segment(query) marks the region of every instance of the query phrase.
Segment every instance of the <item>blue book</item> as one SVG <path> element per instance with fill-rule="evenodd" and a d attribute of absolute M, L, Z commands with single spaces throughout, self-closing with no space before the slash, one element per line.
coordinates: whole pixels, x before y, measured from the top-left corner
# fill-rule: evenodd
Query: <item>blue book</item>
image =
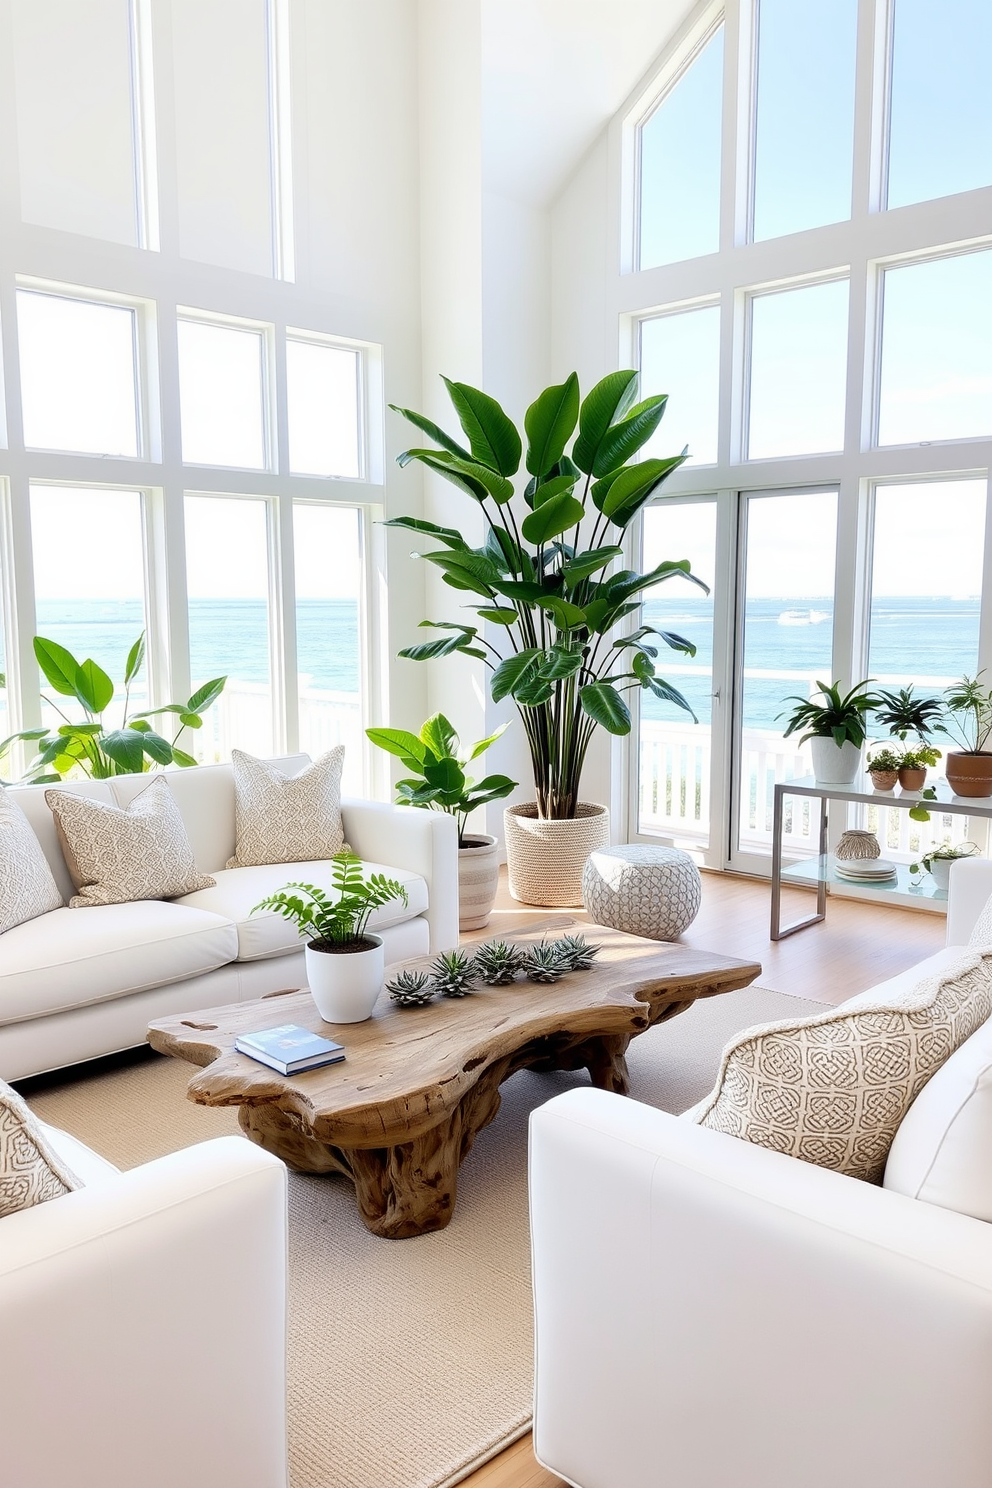
<path fill-rule="evenodd" d="M 317 1035 L 299 1025 L 283 1025 L 278 1027 L 238 1035 L 235 1041 L 235 1049 L 287 1076 L 345 1060 L 345 1051 L 342 1045 Z"/>

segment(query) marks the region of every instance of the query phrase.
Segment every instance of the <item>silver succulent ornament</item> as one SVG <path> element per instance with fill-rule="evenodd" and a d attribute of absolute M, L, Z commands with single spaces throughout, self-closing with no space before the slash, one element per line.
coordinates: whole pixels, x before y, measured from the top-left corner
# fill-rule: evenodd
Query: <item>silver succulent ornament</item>
<path fill-rule="evenodd" d="M 530 947 L 524 958 L 523 969 L 527 977 L 531 982 L 549 984 L 558 981 L 569 969 L 561 960 L 555 943 L 543 940 Z"/>
<path fill-rule="evenodd" d="M 594 960 L 603 947 L 598 944 L 589 944 L 582 935 L 566 935 L 554 942 L 559 959 L 567 971 L 581 971 L 591 969 L 594 964 Z"/>
<path fill-rule="evenodd" d="M 424 1006 L 434 998 L 435 990 L 426 973 L 403 970 L 385 984 L 392 1000 L 400 1007 Z"/>
<path fill-rule="evenodd" d="M 492 986 L 510 985 L 515 979 L 517 974 L 523 967 L 525 956 L 517 946 L 501 940 L 494 940 L 484 944 L 476 951 L 473 963 L 476 974 L 484 984 Z"/>
<path fill-rule="evenodd" d="M 471 992 L 476 975 L 472 958 L 464 952 L 456 949 L 439 954 L 431 965 L 432 986 L 434 991 L 446 997 L 462 997 Z"/>

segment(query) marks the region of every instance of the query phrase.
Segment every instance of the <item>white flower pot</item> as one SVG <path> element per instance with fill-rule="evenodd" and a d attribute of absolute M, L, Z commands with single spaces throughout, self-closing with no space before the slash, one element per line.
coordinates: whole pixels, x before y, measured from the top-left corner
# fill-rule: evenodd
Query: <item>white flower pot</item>
<path fill-rule="evenodd" d="M 830 737 L 815 737 L 810 740 L 812 760 L 815 778 L 818 784 L 847 785 L 853 784 L 860 774 L 862 749 L 848 740 L 840 747 Z"/>
<path fill-rule="evenodd" d="M 365 939 L 373 943 L 368 949 L 351 952 L 328 952 L 315 950 L 310 942 L 304 948 L 308 985 L 322 1019 L 329 1023 L 353 1023 L 363 1021 L 370 1017 L 384 983 L 384 951 L 382 938 L 367 933 Z"/>
<path fill-rule="evenodd" d="M 488 924 L 496 897 L 499 871 L 499 851 L 496 838 L 491 835 L 467 835 L 458 850 L 459 914 L 459 928 L 463 931 L 481 928 Z"/>
<path fill-rule="evenodd" d="M 949 887 L 949 874 L 955 859 L 947 859 L 933 858 L 931 863 L 930 873 L 938 888 L 946 892 Z"/>

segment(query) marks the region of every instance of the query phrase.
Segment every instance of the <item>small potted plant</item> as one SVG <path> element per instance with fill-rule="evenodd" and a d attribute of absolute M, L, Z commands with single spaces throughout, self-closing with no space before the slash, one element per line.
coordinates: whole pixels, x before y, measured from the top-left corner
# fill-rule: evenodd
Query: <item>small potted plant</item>
<path fill-rule="evenodd" d="M 901 756 L 886 745 L 875 750 L 868 760 L 868 771 L 874 789 L 880 791 L 891 791 L 898 781 Z"/>
<path fill-rule="evenodd" d="M 910 871 L 915 874 L 919 874 L 921 865 L 933 878 L 939 889 L 947 892 L 949 885 L 949 873 L 954 862 L 962 858 L 972 857 L 979 852 L 977 845 L 971 842 L 964 842 L 954 846 L 947 841 L 922 855 L 920 863 L 910 864 Z"/>
<path fill-rule="evenodd" d="M 898 770 L 898 780 L 903 791 L 918 791 L 923 789 L 926 779 L 927 768 L 936 764 L 940 757 L 940 751 L 926 744 L 920 744 L 917 748 L 904 751 L 900 758 Z"/>
<path fill-rule="evenodd" d="M 788 716 L 785 738 L 802 729 L 800 744 L 810 741 L 815 779 L 821 784 L 850 785 L 858 778 L 862 751 L 867 735 L 866 717 L 876 706 L 879 699 L 868 691 L 870 678 L 860 682 L 846 695 L 841 694 L 839 681 L 829 685 L 817 679 L 816 687 L 823 701 L 795 696 L 784 699 L 796 705 Z"/>
<path fill-rule="evenodd" d="M 876 720 L 904 744 L 910 736 L 924 744 L 931 737 L 944 710 L 944 703 L 936 697 L 918 698 L 912 686 L 893 691 L 879 690 L 875 713 Z"/>
<path fill-rule="evenodd" d="M 947 751 L 945 762 L 947 781 L 955 795 L 976 798 L 992 795 L 992 750 L 988 748 L 992 735 L 992 690 L 982 683 L 983 672 L 979 672 L 975 678 L 965 677 L 945 690 L 946 707 L 942 721 L 935 729 L 961 747 Z"/>
<path fill-rule="evenodd" d="M 496 837 L 485 834 L 466 834 L 467 817 L 476 807 L 507 797 L 517 784 L 505 775 L 491 775 L 477 782 L 465 774 L 466 766 L 481 755 L 509 726 L 505 725 L 461 754 L 456 731 L 445 716 L 439 712 L 426 721 L 418 736 L 403 730 L 387 728 L 370 728 L 365 731 L 373 744 L 398 757 L 411 775 L 397 783 L 397 803 L 445 812 L 456 819 L 458 828 L 459 926 L 462 931 L 486 926 L 491 915 L 498 884 L 499 857 Z"/>
<path fill-rule="evenodd" d="M 336 898 L 311 884 L 291 883 L 263 900 L 251 912 L 272 911 L 295 923 L 306 940 L 305 953 L 308 984 L 321 1017 L 328 1023 L 353 1023 L 369 1018 L 383 985 L 384 969 L 383 940 L 366 930 L 371 912 L 394 899 L 408 903 L 407 891 L 399 882 L 374 873 L 366 878 L 360 858 L 346 850 L 333 856 L 332 882 Z"/>

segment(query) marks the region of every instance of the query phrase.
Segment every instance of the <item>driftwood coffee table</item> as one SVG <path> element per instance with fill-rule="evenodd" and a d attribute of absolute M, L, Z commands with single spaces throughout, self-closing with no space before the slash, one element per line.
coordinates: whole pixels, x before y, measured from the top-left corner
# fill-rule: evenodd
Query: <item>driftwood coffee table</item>
<path fill-rule="evenodd" d="M 301 1172 L 345 1174 L 354 1182 L 360 1214 L 370 1231 L 388 1238 L 404 1238 L 445 1227 L 454 1211 L 458 1169 L 477 1135 L 498 1114 L 501 1083 L 519 1069 L 588 1070 L 594 1086 L 624 1094 L 629 1090 L 625 1053 L 632 1037 L 690 1007 L 695 1000 L 747 986 L 760 973 L 760 965 L 630 936 L 606 927 L 576 926 L 602 949 L 594 969 L 571 974 L 551 986 L 522 981 L 500 988 L 482 987 L 462 999 L 439 999 L 425 1007 L 397 1009 L 383 992 L 371 1020 L 351 1025 L 325 1025 L 306 989 L 274 993 L 260 999 L 151 1023 L 147 1037 L 154 1049 L 207 1067 L 189 1083 L 188 1098 L 206 1106 L 237 1106 L 245 1134 Z M 347 1061 L 287 1079 L 233 1050 L 238 1033 L 293 1022 L 338 1039 L 347 1048 Z M 575 922 L 559 918 L 512 937 L 521 946 L 567 928 Z M 427 969 L 430 956 L 404 963 L 413 969 Z"/>

